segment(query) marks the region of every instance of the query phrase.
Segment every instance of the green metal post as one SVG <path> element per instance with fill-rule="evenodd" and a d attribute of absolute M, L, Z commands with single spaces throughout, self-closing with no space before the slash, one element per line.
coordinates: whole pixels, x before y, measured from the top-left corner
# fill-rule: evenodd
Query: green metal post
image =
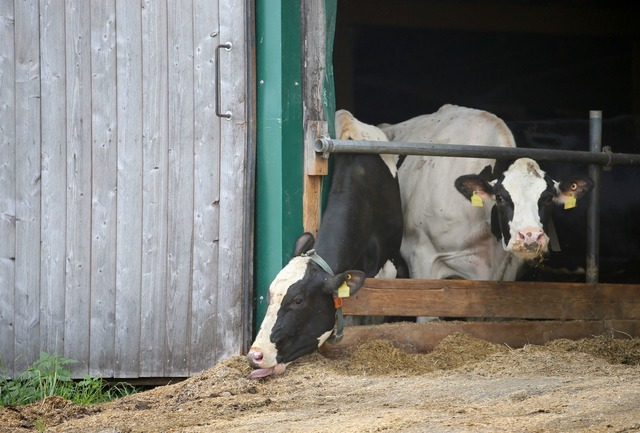
<path fill-rule="evenodd" d="M 256 51 L 257 83 L 257 139 L 255 253 L 255 289 L 256 296 L 255 331 L 259 328 L 266 312 L 268 288 L 270 283 L 283 266 L 291 257 L 295 240 L 302 231 L 302 203 L 303 157 L 300 26 L 295 24 L 300 22 L 300 0 L 256 0 Z"/>
<path fill-rule="evenodd" d="M 257 125 L 257 143 L 255 239 L 255 332 L 257 332 L 266 312 L 269 285 L 275 276 L 291 257 L 295 240 L 302 232 L 303 153 L 302 101 L 301 84 L 301 47 L 300 0 L 256 0 Z M 327 61 L 323 98 L 329 123 L 329 130 L 333 135 L 333 118 L 335 110 L 332 58 L 337 4 L 337 0 L 325 0 Z M 328 181 L 322 189 L 328 192 Z"/>

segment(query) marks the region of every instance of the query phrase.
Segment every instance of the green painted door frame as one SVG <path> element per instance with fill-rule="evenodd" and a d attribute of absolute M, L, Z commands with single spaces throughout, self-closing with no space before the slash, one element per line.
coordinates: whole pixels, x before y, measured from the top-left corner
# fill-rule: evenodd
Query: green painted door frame
<path fill-rule="evenodd" d="M 303 159 L 302 78 L 300 8 L 300 0 L 255 0 L 256 31 L 257 109 L 257 139 L 254 274 L 255 299 L 254 330 L 258 330 L 266 312 L 268 288 L 273 279 L 292 256 L 295 240 L 302 232 Z M 327 26 L 332 30 L 327 32 L 327 59 L 331 59 L 337 0 L 326 0 Z M 328 66 L 324 99 L 332 120 L 334 108 L 333 95 L 333 79 L 331 68 Z"/>
<path fill-rule="evenodd" d="M 268 286 L 277 273 L 290 258 L 296 237 L 302 232 L 302 180 L 303 170 L 301 76 L 300 27 L 291 24 L 300 22 L 300 0 L 256 0 L 257 131 L 255 249 L 254 267 L 256 302 L 255 324 L 257 330 L 266 313 Z"/>

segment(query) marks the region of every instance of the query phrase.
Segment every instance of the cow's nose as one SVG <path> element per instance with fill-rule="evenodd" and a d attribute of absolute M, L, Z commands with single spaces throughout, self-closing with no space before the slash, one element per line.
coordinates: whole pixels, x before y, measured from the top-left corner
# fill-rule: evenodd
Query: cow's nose
<path fill-rule="evenodd" d="M 258 368 L 261 367 L 263 360 L 264 356 L 262 351 L 259 349 L 255 348 L 251 348 L 248 354 L 247 355 L 247 359 L 249 363 L 252 367 Z"/>
<path fill-rule="evenodd" d="M 544 232 L 542 230 L 535 228 L 527 228 L 518 232 L 518 238 L 526 245 L 533 244 L 537 244 L 543 241 L 544 236 Z"/>

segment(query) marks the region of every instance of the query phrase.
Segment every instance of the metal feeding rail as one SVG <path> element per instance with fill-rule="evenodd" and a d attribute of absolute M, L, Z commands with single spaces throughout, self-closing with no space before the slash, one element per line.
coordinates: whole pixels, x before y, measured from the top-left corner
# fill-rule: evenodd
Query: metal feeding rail
<path fill-rule="evenodd" d="M 549 161 L 582 164 L 589 164 L 589 174 L 595 185 L 590 193 L 590 203 L 587 219 L 587 232 L 586 283 L 598 283 L 599 268 L 600 176 L 602 168 L 609 170 L 614 165 L 640 166 L 640 154 L 612 153 L 609 147 L 602 148 L 601 142 L 602 124 L 602 111 L 590 111 L 589 134 L 589 151 L 575 151 L 546 149 L 512 148 L 455 144 L 365 141 L 351 140 L 336 140 L 328 138 L 318 138 L 314 144 L 314 150 L 326 158 L 332 153 L 365 153 L 457 157 L 498 159 L 503 158 L 519 158 L 526 157 L 541 161 Z"/>

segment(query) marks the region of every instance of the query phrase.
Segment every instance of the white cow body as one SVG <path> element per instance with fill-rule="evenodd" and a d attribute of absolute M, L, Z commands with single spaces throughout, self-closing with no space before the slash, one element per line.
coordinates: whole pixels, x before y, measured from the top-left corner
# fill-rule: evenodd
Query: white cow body
<path fill-rule="evenodd" d="M 456 278 L 479 280 L 514 280 L 522 261 L 506 251 L 492 234 L 490 225 L 492 204 L 487 203 L 482 207 L 474 207 L 455 189 L 454 182 L 459 176 L 471 173 L 479 173 L 488 165 L 493 166 L 495 161 L 490 159 L 417 156 L 408 156 L 403 162 L 398 172 L 405 225 L 401 253 L 408 265 L 411 277 L 435 279 Z M 452 144 L 464 144 L 515 147 L 513 136 L 503 121 L 494 115 L 483 111 L 451 105 L 445 105 L 435 113 L 421 116 L 393 125 L 386 125 L 381 127 L 391 141 Z"/>

